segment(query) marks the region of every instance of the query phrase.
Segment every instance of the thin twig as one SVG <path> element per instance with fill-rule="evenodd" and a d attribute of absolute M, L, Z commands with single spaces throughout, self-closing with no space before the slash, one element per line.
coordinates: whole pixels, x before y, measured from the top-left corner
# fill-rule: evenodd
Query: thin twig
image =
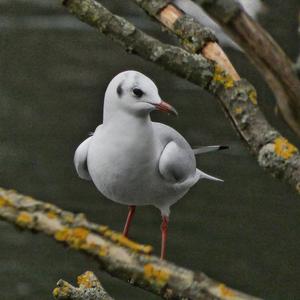
<path fill-rule="evenodd" d="M 257 157 L 259 165 L 268 170 L 272 175 L 285 180 L 300 194 L 300 157 L 298 149 L 290 143 L 277 131 L 269 124 L 260 110 L 257 104 L 257 97 L 255 89 L 244 79 L 236 81 L 219 65 L 212 61 L 205 58 L 201 55 L 191 54 L 181 48 L 165 44 L 139 30 L 132 24 L 123 18 L 113 14 L 102 5 L 94 0 L 68 0 L 66 7 L 75 15 L 83 21 L 96 28 L 103 33 L 111 38 L 131 53 L 137 54 L 145 59 L 156 63 L 164 67 L 168 70 L 192 82 L 205 89 L 217 97 L 235 126 L 237 130 L 247 143 L 252 151 Z M 155 2 L 159 2 L 159 0 L 149 0 L 148 3 Z"/>
<path fill-rule="evenodd" d="M 222 283 L 215 281 L 204 274 L 183 268 L 154 256 L 150 255 L 151 247 L 138 244 L 111 230 L 106 226 L 90 223 L 82 214 L 78 215 L 61 209 L 49 203 L 44 203 L 27 196 L 0 188 L 0 218 L 17 225 L 24 229 L 43 233 L 67 245 L 76 250 L 81 251 L 95 258 L 103 270 L 112 275 L 125 281 L 156 294 L 165 299 L 174 300 L 182 299 L 197 300 L 205 300 L 209 299 L 218 300 L 253 300 L 258 299 L 227 287 Z"/>
<path fill-rule="evenodd" d="M 114 300 L 104 289 L 102 285 L 99 280 L 94 273 L 90 271 L 87 271 L 81 275 L 77 277 L 77 282 L 79 287 L 75 287 L 69 283 L 61 279 L 57 283 L 57 287 L 53 291 L 53 295 L 55 299 L 76 300 Z"/>

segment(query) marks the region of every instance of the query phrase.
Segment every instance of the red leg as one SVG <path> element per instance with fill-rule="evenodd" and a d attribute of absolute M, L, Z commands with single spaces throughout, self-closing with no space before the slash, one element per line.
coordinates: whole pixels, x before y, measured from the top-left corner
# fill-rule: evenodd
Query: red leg
<path fill-rule="evenodd" d="M 135 212 L 136 206 L 129 206 L 129 210 L 125 225 L 123 230 L 123 234 L 126 238 L 128 235 L 129 228 Z"/>
<path fill-rule="evenodd" d="M 164 259 L 165 257 L 166 249 L 167 233 L 168 225 L 168 221 L 169 221 L 167 216 L 162 216 L 161 231 L 161 257 L 159 258 Z"/>

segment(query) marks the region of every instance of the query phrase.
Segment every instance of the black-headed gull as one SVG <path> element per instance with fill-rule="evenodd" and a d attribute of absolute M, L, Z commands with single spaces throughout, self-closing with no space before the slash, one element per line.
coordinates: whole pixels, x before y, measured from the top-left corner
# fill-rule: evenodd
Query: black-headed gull
<path fill-rule="evenodd" d="M 161 258 L 165 258 L 165 254 L 168 220 L 171 206 L 186 194 L 193 185 L 200 179 L 220 180 L 205 173 L 196 168 L 196 154 L 222 149 L 222 146 L 215 146 L 201 147 L 193 150 L 186 140 L 174 129 L 164 124 L 150 121 L 150 111 L 157 110 L 177 114 L 176 110 L 169 104 L 161 100 L 156 85 L 147 77 L 141 73 L 134 71 L 125 71 L 115 76 L 109 84 L 105 93 L 103 123 L 97 127 L 93 135 L 80 144 L 75 153 L 74 162 L 77 172 L 80 178 L 93 181 L 100 192 L 110 200 L 129 206 L 129 211 L 123 233 L 126 237 L 136 206 L 142 205 L 153 205 L 161 211 L 162 219 L 162 235 Z"/>

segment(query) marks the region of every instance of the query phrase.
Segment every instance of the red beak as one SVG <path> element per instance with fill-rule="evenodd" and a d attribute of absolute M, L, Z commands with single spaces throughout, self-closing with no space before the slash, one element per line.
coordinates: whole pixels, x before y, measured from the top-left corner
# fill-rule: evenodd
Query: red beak
<path fill-rule="evenodd" d="M 178 113 L 175 108 L 166 102 L 162 101 L 160 103 L 155 105 L 156 109 L 160 111 L 167 112 L 176 116 L 178 116 Z"/>

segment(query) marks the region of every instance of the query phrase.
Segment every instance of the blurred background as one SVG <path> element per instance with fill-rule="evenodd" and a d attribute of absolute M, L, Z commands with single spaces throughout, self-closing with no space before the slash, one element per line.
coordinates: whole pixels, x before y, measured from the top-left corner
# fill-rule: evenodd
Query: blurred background
<path fill-rule="evenodd" d="M 111 41 L 79 21 L 60 6 L 60 2 L 52 0 L 0 0 L 0 7 L 0 186 L 13 189 L 45 201 L 49 201 L 67 210 L 85 213 L 90 220 L 102 224 L 106 224 L 115 230 L 121 230 L 127 214 L 127 207 L 116 204 L 102 197 L 91 183 L 78 179 L 73 166 L 73 157 L 75 149 L 102 120 L 103 97 L 107 84 L 119 72 L 130 69 L 141 71 L 153 79 L 158 85 L 162 98 L 170 102 L 179 112 L 179 118 L 153 113 L 153 119 L 167 123 L 183 134 L 192 145 L 226 144 L 230 146 L 229 150 L 217 153 L 209 153 L 199 157 L 198 165 L 202 170 L 225 180 L 223 184 L 205 181 L 201 181 L 180 201 L 174 206 L 171 214 L 167 255 L 169 259 L 179 265 L 196 270 L 200 270 L 232 287 L 266 299 L 300 299 L 300 200 L 290 187 L 263 171 L 233 128 L 216 100 L 195 86 L 136 56 L 130 55 Z M 66 248 L 43 235 L 22 231 L 0 220 L 0 299 L 52 299 L 52 290 L 60 277 L 73 283 L 76 276 L 87 270 L 92 270 L 99 276 L 105 287 L 115 299 L 157 299 L 159 298 L 102 273 L 94 260 L 75 251 Z M 297 32 L 297 14 L 300 8 L 299 0 L 270 0 L 265 2 L 268 7 L 267 13 L 258 19 L 294 61 L 300 48 Z M 300 146 L 299 141 L 275 114 L 275 100 L 261 77 L 241 52 L 231 49 L 225 49 L 242 76 L 248 78 L 258 90 L 261 108 L 270 122 L 296 145 Z M 160 250 L 160 212 L 152 207 L 140 207 L 137 211 L 130 236 L 138 242 L 152 244 L 157 255 Z M 175 39 L 160 31 L 160 27 L 129 1 L 108 1 L 100 1 L 115 12 L 125 16 L 143 30 L 165 41 L 176 43 Z"/>

